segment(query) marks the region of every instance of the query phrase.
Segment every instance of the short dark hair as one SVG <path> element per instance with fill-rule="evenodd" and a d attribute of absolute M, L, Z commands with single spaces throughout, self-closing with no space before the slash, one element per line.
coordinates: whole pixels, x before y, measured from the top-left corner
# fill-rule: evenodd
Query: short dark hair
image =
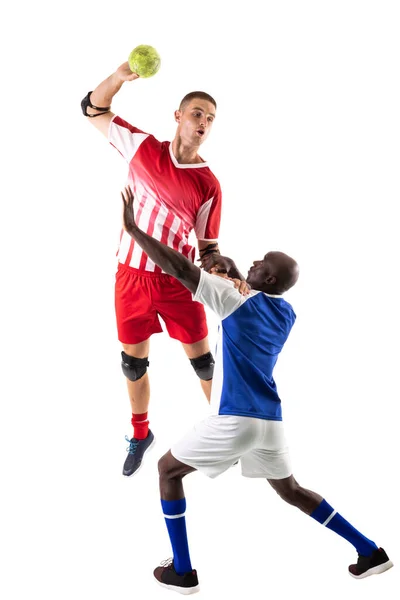
<path fill-rule="evenodd" d="M 179 110 L 184 110 L 187 104 L 192 100 L 196 98 L 201 98 L 199 99 L 205 100 L 212 103 L 215 107 L 215 109 L 217 108 L 217 104 L 215 100 L 212 96 L 205 92 L 201 91 L 194 91 L 185 95 L 183 99 L 182 99 L 180 103 Z"/>

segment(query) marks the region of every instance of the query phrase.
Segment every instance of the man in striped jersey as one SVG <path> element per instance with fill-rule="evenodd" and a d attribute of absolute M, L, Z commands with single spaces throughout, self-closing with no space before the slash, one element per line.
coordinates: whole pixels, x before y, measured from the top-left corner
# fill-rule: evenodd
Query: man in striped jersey
<path fill-rule="evenodd" d="M 193 92 L 185 96 L 175 114 L 177 125 L 176 135 L 172 142 L 160 142 L 151 135 L 131 125 L 111 112 L 111 101 L 124 83 L 138 78 L 126 62 L 81 101 L 82 110 L 92 123 L 120 153 L 129 165 L 128 181 L 135 194 L 137 220 L 143 230 L 180 253 L 193 263 L 196 250 L 188 244 L 189 232 L 195 231 L 203 267 L 209 269 L 214 261 L 214 255 L 219 253 L 218 243 L 221 209 L 221 191 L 219 182 L 198 152 L 211 131 L 216 113 L 216 101 L 205 92 Z M 169 335 L 181 342 L 209 401 L 214 363 L 207 338 L 208 332 L 203 305 L 193 301 L 190 293 L 181 283 L 167 274 L 151 260 L 126 232 L 122 231 L 118 255 L 119 262 L 116 277 L 115 300 L 118 336 L 123 346 L 122 369 L 126 377 L 132 412 L 133 437 L 129 441 L 128 453 L 123 469 L 123 475 L 130 476 L 137 472 L 144 454 L 152 444 L 154 437 L 149 427 L 148 414 L 150 391 L 147 371 L 150 335 L 163 331 L 158 316 L 164 320 Z"/>
<path fill-rule="evenodd" d="M 265 478 L 281 498 L 351 543 L 358 553 L 358 562 L 349 566 L 349 574 L 356 578 L 382 573 L 393 566 L 386 552 L 347 521 L 320 495 L 299 485 L 293 475 L 283 428 L 281 403 L 273 375 L 275 365 L 296 319 L 292 306 L 283 298 L 283 294 L 295 284 L 298 278 L 298 265 L 292 258 L 281 252 L 268 252 L 263 259 L 254 262 L 248 273 L 247 280 L 253 290 L 245 297 L 238 293 L 231 281 L 205 272 L 178 253 L 146 234 L 135 223 L 132 192 L 127 188 L 123 197 L 125 228 L 147 253 L 155 263 L 182 282 L 199 302 L 204 303 L 221 318 L 211 401 L 211 414 L 175 444 L 159 461 L 161 503 L 173 552 L 173 558 L 155 569 L 154 576 L 162 586 L 184 594 L 194 593 L 199 590 L 197 573 L 191 565 L 185 520 L 186 503 L 182 481 L 183 477 L 197 469 L 211 478 L 219 476 L 240 459 L 243 475 L 252 478 Z M 223 265 L 229 277 L 231 266 L 224 260 Z"/>

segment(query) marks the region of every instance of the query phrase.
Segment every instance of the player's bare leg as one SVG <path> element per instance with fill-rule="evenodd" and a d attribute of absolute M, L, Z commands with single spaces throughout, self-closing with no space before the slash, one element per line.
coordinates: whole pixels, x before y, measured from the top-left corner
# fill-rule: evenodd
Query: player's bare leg
<path fill-rule="evenodd" d="M 349 566 L 349 574 L 356 578 L 363 578 L 373 574 L 378 574 L 390 569 L 394 565 L 383 549 L 378 547 L 373 541 L 366 537 L 356 529 L 335 510 L 318 494 L 300 486 L 291 474 L 288 478 L 280 479 L 267 479 L 270 484 L 282 499 L 301 510 L 321 524 L 341 536 L 354 546 L 358 553 L 358 562 Z"/>
<path fill-rule="evenodd" d="M 124 464 L 123 473 L 126 476 L 130 476 L 137 472 L 141 465 L 144 454 L 154 442 L 154 434 L 149 430 L 148 411 L 150 396 L 150 387 L 148 374 L 146 370 L 147 358 L 149 354 L 150 340 L 148 339 L 138 344 L 123 344 L 123 353 L 124 371 L 126 375 L 128 391 L 131 406 L 132 414 L 133 435 L 131 439 L 126 438 L 129 443 L 128 454 Z"/>
<path fill-rule="evenodd" d="M 283 479 L 267 479 L 268 482 L 282 499 L 309 515 L 316 509 L 318 505 L 322 502 L 323 498 L 318 494 L 305 488 L 301 487 L 292 475 Z"/>
<path fill-rule="evenodd" d="M 160 495 L 162 500 L 172 501 L 184 498 L 184 491 L 182 481 L 183 477 L 188 474 L 197 470 L 179 461 L 169 451 L 158 461 Z"/>
<path fill-rule="evenodd" d="M 208 337 L 207 337 L 197 342 L 192 344 L 186 344 L 182 343 L 183 348 L 185 352 L 189 359 L 195 359 L 202 356 L 207 355 L 210 351 Z M 200 378 L 200 383 L 209 403 L 210 401 L 211 393 L 212 379 L 206 380 Z"/>
<path fill-rule="evenodd" d="M 198 578 L 196 571 L 192 569 L 190 558 L 186 529 L 185 516 L 186 502 L 181 478 L 196 470 L 186 465 L 174 458 L 169 450 L 160 460 L 158 464 L 159 470 L 161 503 L 173 552 L 173 560 L 165 562 L 154 570 L 154 576 L 162 586 L 186 594 L 192 593 L 199 590 Z"/>

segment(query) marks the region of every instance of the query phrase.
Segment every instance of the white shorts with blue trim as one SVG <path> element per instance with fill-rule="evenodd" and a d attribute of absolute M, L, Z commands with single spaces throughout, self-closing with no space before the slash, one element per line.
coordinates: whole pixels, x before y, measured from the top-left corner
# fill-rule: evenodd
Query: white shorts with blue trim
<path fill-rule="evenodd" d="M 282 421 L 275 421 L 248 417 L 227 415 L 211 415 L 199 423 L 178 442 L 172 446 L 171 453 L 177 460 L 202 472 L 213 479 L 229 468 L 240 459 L 243 476 L 248 477 L 275 479 L 282 479 L 290 476 L 292 472 L 288 448 L 286 443 Z"/>

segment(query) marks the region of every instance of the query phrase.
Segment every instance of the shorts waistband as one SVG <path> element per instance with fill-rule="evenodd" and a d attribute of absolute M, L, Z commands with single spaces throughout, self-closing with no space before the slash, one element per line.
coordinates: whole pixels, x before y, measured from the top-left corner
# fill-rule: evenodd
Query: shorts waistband
<path fill-rule="evenodd" d="M 158 273 L 150 271 L 142 270 L 135 268 L 125 264 L 118 262 L 118 271 L 126 271 L 139 276 L 154 279 L 173 279 L 172 276 L 165 273 Z"/>

